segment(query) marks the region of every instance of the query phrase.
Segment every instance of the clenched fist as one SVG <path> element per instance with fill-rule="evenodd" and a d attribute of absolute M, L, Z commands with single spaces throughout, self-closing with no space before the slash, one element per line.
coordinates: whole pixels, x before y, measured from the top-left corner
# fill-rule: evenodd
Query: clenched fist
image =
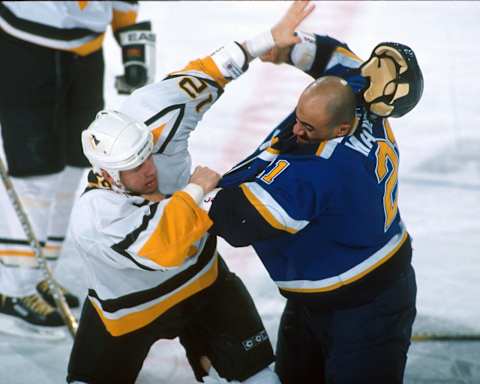
<path fill-rule="evenodd" d="M 214 171 L 207 167 L 201 166 L 197 166 L 192 174 L 190 179 L 190 183 L 196 184 L 202 187 L 205 194 L 213 190 L 217 185 L 221 177 L 218 173 Z"/>

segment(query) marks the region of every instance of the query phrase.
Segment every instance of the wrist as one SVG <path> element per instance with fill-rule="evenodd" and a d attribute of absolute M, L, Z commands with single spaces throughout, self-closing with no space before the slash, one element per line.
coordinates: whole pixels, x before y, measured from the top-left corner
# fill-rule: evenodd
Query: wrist
<path fill-rule="evenodd" d="M 269 30 L 257 35 L 250 39 L 245 41 L 245 46 L 249 54 L 253 58 L 258 57 L 264 54 L 274 47 L 275 47 L 275 43 L 273 35 L 271 30 Z"/>
<path fill-rule="evenodd" d="M 203 188 L 203 187 L 198 184 L 193 183 L 189 183 L 187 186 L 182 189 L 182 191 L 187 193 L 199 206 L 205 196 L 205 192 Z"/>

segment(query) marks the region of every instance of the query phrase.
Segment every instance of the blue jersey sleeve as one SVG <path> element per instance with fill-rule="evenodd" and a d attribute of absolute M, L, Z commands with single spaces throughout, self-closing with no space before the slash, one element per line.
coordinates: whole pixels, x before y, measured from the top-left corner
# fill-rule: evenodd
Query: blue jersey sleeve
<path fill-rule="evenodd" d="M 226 239 L 231 245 L 238 246 L 250 245 L 258 241 L 283 235 L 294 234 L 300 231 L 319 215 L 327 203 L 331 191 L 332 179 L 326 172 L 330 172 L 327 167 L 318 167 L 318 159 L 294 159 L 290 157 L 282 157 L 271 163 L 255 180 L 244 183 L 237 187 L 225 189 L 215 197 L 210 212 L 210 216 L 214 223 L 210 233 L 218 235 Z M 312 168 L 312 162 L 316 163 L 315 176 L 308 173 Z"/>

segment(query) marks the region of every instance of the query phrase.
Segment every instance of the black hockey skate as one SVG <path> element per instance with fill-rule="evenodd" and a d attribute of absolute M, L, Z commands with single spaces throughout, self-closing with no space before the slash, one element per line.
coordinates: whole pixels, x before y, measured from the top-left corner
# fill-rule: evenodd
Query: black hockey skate
<path fill-rule="evenodd" d="M 55 301 L 52 293 L 50 290 L 49 285 L 47 280 L 43 280 L 36 286 L 37 290 L 45 301 L 53 307 L 56 307 Z M 69 291 L 64 287 L 57 283 L 61 291 L 65 297 L 67 303 L 70 308 L 78 308 L 80 303 L 78 297 Z"/>
<path fill-rule="evenodd" d="M 12 297 L 4 295 L 0 295 L 0 331 L 10 334 L 45 339 L 59 339 L 65 337 L 64 324 L 62 317 L 57 310 L 44 301 L 40 295 L 36 294 L 23 297 Z"/>

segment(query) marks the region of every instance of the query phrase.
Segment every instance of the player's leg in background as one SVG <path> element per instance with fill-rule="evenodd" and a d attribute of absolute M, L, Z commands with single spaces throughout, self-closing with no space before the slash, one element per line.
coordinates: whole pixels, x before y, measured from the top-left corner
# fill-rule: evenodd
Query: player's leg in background
<path fill-rule="evenodd" d="M 45 243 L 48 214 L 59 173 L 64 168 L 64 159 L 59 150 L 59 133 L 56 124 L 56 114 L 55 101 L 60 95 L 61 90 L 55 64 L 55 51 L 36 46 L 16 39 L 0 31 L 0 48 L 2 52 L 10 52 L 0 62 L 0 120 L 3 144 L 7 165 L 14 187 L 22 202 L 39 241 Z M 41 278 L 41 272 L 35 268 L 36 260 L 4 188 L 0 197 L 3 207 L 8 207 L 9 215 L 3 215 L 0 227 L 0 252 L 2 275 L 0 290 L 2 297 L 0 311 L 9 318 L 16 318 L 30 324 L 56 326 L 63 324 L 58 313 L 36 293 L 35 286 Z"/>

